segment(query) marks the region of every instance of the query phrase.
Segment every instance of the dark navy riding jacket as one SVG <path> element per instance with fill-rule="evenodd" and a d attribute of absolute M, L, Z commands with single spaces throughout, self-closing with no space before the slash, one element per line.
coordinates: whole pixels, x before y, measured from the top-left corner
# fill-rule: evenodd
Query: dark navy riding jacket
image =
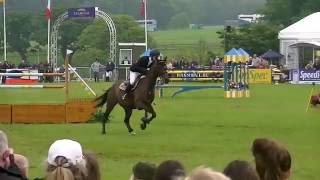
<path fill-rule="evenodd" d="M 135 72 L 142 73 L 140 74 L 146 75 L 147 71 L 148 71 L 147 69 L 151 67 L 152 63 L 152 60 L 148 59 L 150 58 L 146 56 L 142 56 L 144 57 L 139 58 L 139 60 L 130 67 L 130 71 Z"/>

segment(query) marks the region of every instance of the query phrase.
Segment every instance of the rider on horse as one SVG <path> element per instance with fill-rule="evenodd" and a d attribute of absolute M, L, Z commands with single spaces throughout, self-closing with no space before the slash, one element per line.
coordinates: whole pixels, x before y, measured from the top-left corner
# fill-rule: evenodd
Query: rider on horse
<path fill-rule="evenodd" d="M 143 56 L 139 58 L 139 60 L 130 67 L 130 72 L 129 83 L 122 98 L 123 100 L 125 99 L 127 94 L 130 92 L 133 87 L 136 80 L 140 75 L 146 75 L 148 71 L 149 67 L 150 68 L 154 61 L 159 60 L 160 56 L 160 52 L 157 50 L 151 50 L 149 54 L 149 56 Z"/>

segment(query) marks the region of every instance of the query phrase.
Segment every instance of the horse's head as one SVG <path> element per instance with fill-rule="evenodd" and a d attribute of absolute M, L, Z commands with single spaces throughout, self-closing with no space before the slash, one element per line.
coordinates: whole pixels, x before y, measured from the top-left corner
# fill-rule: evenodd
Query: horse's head
<path fill-rule="evenodd" d="M 166 80 L 168 79 L 167 68 L 166 62 L 167 58 L 166 56 L 164 59 L 154 61 L 153 65 L 151 67 L 150 72 L 154 74 L 156 77 L 160 77 Z"/>

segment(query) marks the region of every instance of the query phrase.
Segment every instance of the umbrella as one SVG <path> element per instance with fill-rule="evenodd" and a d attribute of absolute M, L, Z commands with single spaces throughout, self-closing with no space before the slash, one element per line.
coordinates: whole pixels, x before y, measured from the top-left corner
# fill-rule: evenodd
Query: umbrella
<path fill-rule="evenodd" d="M 266 52 L 262 55 L 261 54 L 261 58 L 268 60 L 278 60 L 283 57 L 283 55 L 277 52 L 270 50 L 269 50 Z"/>

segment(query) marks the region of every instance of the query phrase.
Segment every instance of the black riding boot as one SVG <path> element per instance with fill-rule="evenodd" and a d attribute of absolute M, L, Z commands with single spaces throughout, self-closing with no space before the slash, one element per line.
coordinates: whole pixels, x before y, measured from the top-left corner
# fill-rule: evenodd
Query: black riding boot
<path fill-rule="evenodd" d="M 130 83 L 127 85 L 126 91 L 125 89 L 125 93 L 122 97 L 122 98 L 124 101 L 128 93 L 130 93 L 130 92 L 133 87 Z"/>

